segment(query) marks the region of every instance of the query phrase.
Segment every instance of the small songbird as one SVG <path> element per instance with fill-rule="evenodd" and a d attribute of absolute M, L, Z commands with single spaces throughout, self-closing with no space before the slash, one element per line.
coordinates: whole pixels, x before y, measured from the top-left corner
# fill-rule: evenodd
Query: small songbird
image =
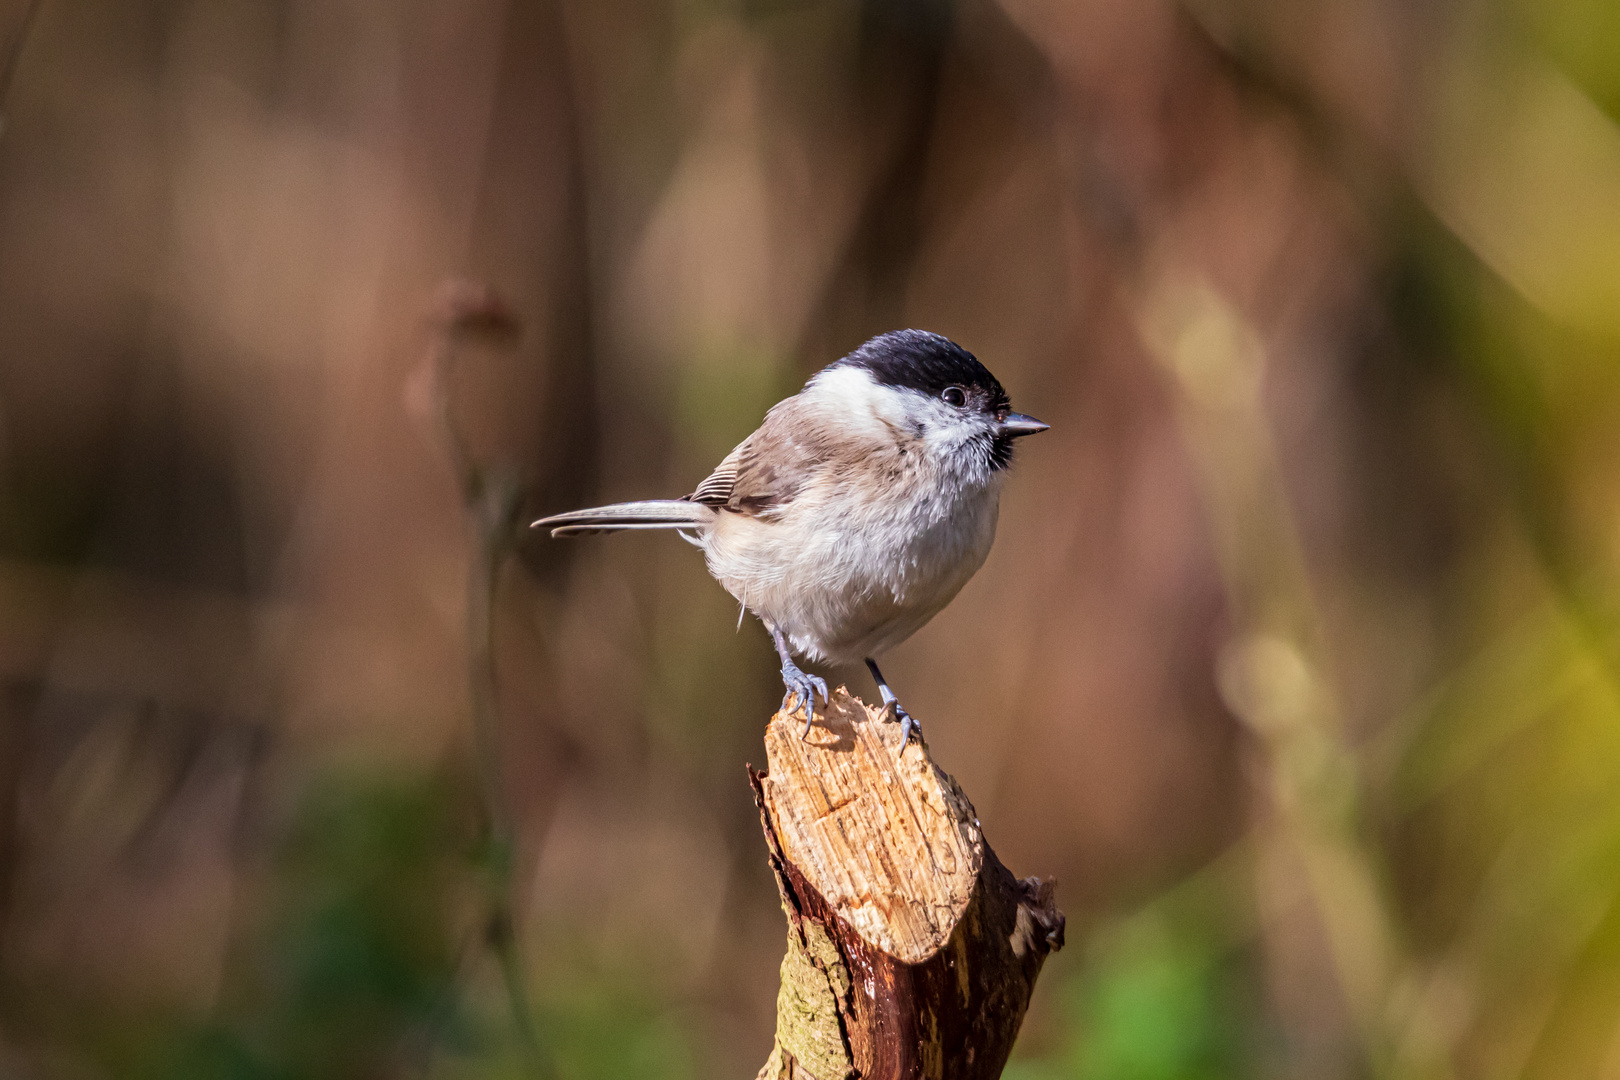
<path fill-rule="evenodd" d="M 942 336 L 916 329 L 881 334 L 813 376 L 800 392 L 770 408 L 761 426 L 731 452 L 695 491 L 682 499 L 630 502 L 554 515 L 532 523 L 559 537 L 631 529 L 674 529 L 704 551 L 709 572 L 768 628 L 781 661 L 785 713 L 802 707 L 809 735 L 817 691 L 827 700 L 827 682 L 798 668 L 793 656 L 837 664 L 866 661 L 890 718 L 902 721 L 902 747 L 914 725 L 883 677 L 875 658 L 912 635 L 948 603 L 985 561 L 995 535 L 1000 491 L 1016 438 L 1047 430 L 1048 424 L 1013 411 L 1001 384 L 972 354 Z"/>

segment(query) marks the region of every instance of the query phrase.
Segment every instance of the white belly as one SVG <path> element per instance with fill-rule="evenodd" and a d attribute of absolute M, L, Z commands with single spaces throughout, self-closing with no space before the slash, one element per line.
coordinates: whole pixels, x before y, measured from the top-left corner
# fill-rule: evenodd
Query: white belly
<path fill-rule="evenodd" d="M 944 607 L 984 562 L 993 541 L 998 511 L 1000 476 L 986 484 L 952 492 L 945 498 L 886 500 L 882 510 L 867 500 L 852 499 L 841 484 L 802 493 L 774 520 L 722 512 L 703 538 L 710 573 L 752 612 L 782 630 L 795 652 L 818 662 L 852 663 L 881 653 L 909 637 Z"/>

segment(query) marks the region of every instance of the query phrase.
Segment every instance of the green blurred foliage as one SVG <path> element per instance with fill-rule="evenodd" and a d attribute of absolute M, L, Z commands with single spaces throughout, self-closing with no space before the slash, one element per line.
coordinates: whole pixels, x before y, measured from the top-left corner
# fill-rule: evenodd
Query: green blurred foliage
<path fill-rule="evenodd" d="M 1060 984 L 1062 1045 L 1037 1057 L 1015 1056 L 1004 1074 L 1007 1080 L 1230 1080 L 1253 1074 L 1266 1024 L 1252 944 L 1234 932 L 1233 921 L 1243 919 L 1244 901 L 1233 895 L 1229 873 L 1220 868 L 1194 876 L 1130 917 L 1089 934 L 1083 964 Z"/>
<path fill-rule="evenodd" d="M 1527 26 L 1529 41 L 1546 55 L 1616 121 L 1620 121 L 1620 7 L 1609 0 L 1531 0 L 1519 4 L 1513 14 Z"/>
<path fill-rule="evenodd" d="M 131 1017 L 100 1009 L 84 1013 L 93 1023 L 81 1037 L 107 1074 L 141 1080 L 330 1080 L 409 1074 L 460 1080 L 501 1080 L 535 1075 L 514 1039 L 510 1004 L 494 977 L 479 928 L 476 883 L 492 871 L 476 841 L 476 803 L 465 786 L 440 777 L 343 772 L 311 783 L 268 872 L 274 883 L 257 918 L 246 918 L 221 1006 L 204 1022 L 177 1012 Z M 641 968 L 616 970 L 569 951 L 565 944 L 530 969 L 542 974 L 534 1007 L 548 1072 L 564 1080 L 607 1080 L 627 1076 L 680 1080 L 696 1076 L 688 1030 Z"/>
<path fill-rule="evenodd" d="M 389 775 L 374 777 L 327 777 L 311 785 L 271 869 L 274 884 L 262 925 L 244 939 L 226 1002 L 203 1029 L 158 1039 L 139 1075 L 161 1078 L 217 1077 L 226 1080 L 314 1080 L 391 1074 L 408 1046 L 430 1054 L 466 1047 L 472 1034 L 452 982 L 465 941 L 453 940 L 467 883 L 475 872 L 467 798 L 442 779 Z"/>
<path fill-rule="evenodd" d="M 690 1029 L 667 1001 L 636 981 L 636 972 L 624 971 L 613 977 L 581 975 L 581 981 L 567 985 L 565 991 L 542 1003 L 542 1031 L 547 1039 L 546 1052 L 553 1057 L 558 1075 L 569 1080 L 606 1080 L 626 1076 L 649 1077 L 658 1080 L 687 1080 L 704 1074 L 695 1061 Z"/>

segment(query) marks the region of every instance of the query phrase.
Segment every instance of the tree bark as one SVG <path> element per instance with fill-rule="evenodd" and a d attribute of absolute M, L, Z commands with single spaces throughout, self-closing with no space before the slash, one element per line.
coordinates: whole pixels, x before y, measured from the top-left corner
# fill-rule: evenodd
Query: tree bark
<path fill-rule="evenodd" d="M 766 731 L 768 771 L 750 774 L 788 925 L 788 951 L 782 964 L 775 1046 L 757 1080 L 896 1080 L 918 1078 L 990 1080 L 1002 1074 L 1045 957 L 1063 944 L 1064 918 L 1054 905 L 1052 883 L 1035 878 L 1015 879 L 984 841 L 974 808 L 953 779 L 935 765 L 921 740 L 899 745 L 899 726 L 839 688 L 804 739 L 802 714 L 774 716 Z"/>

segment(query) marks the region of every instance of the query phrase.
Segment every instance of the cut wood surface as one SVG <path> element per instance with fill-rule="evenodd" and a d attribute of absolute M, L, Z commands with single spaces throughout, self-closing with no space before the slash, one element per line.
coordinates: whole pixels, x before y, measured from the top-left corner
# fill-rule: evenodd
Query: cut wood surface
<path fill-rule="evenodd" d="M 954 780 L 935 765 L 919 738 L 901 748 L 900 726 L 839 688 L 803 739 L 803 714 L 777 714 L 766 729 L 767 771 L 753 775 L 765 834 L 790 928 L 779 996 L 776 1044 L 759 1080 L 944 1077 L 965 1080 L 1000 1076 L 1045 956 L 1063 943 L 1063 917 L 1052 903 L 1052 885 L 1034 878 L 1014 879 L 985 842 L 974 808 Z"/>

